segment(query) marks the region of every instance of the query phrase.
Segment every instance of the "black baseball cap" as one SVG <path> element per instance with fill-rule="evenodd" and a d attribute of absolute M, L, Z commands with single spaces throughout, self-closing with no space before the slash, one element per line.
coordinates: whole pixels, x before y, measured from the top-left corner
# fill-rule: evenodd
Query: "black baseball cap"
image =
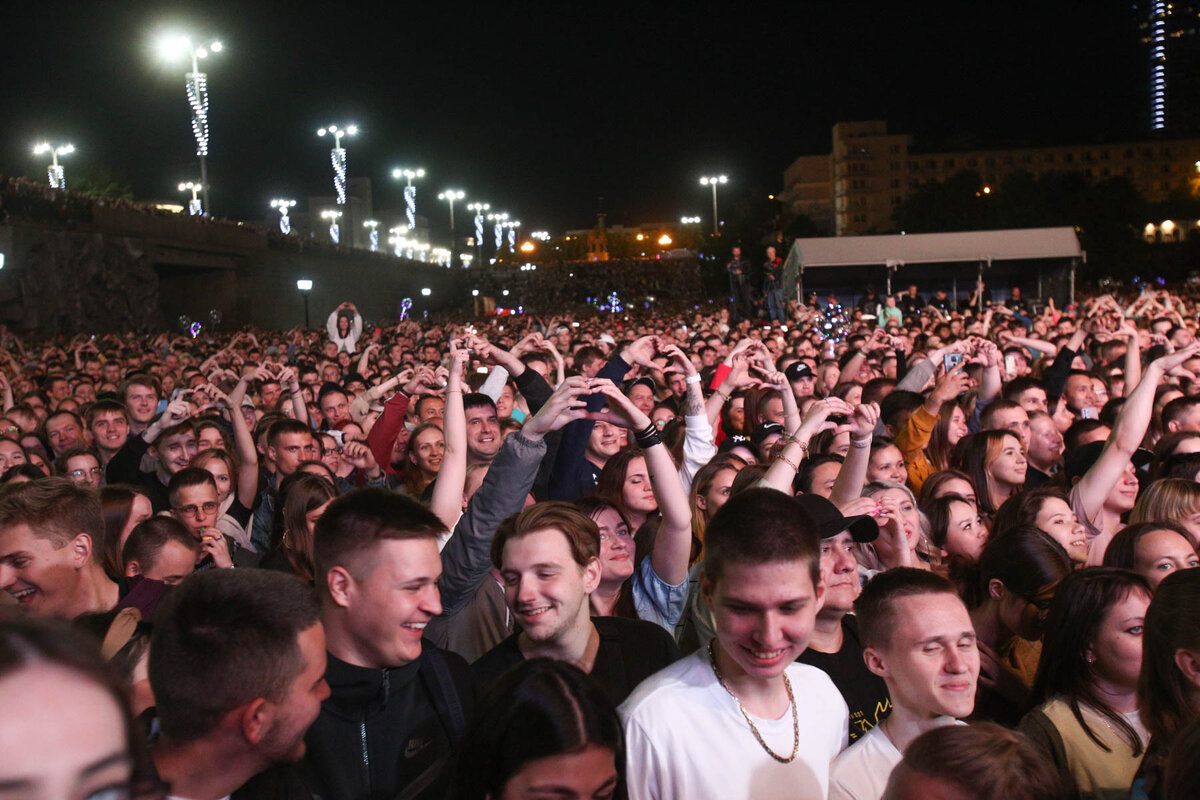
<path fill-rule="evenodd" d="M 879 534 L 879 528 L 875 519 L 867 515 L 844 517 L 837 506 L 825 498 L 815 494 L 802 494 L 796 496 L 796 500 L 817 524 L 820 538 L 824 540 L 838 535 L 843 531 L 848 531 L 856 543 L 867 543 L 875 541 Z"/>
<path fill-rule="evenodd" d="M 789 365 L 784 371 L 785 376 L 790 383 L 804 378 L 811 379 L 815 377 L 811 368 L 806 362 L 800 361 L 796 361 Z"/>
<path fill-rule="evenodd" d="M 1098 440 L 1079 447 L 1069 453 L 1066 457 L 1064 465 L 1064 471 L 1069 480 L 1081 479 L 1095 463 L 1104 449 L 1106 442 Z M 1152 451 L 1139 447 L 1132 455 L 1131 460 L 1136 469 L 1149 464 L 1153 457 Z"/>
<path fill-rule="evenodd" d="M 770 436 L 774 434 L 778 434 L 782 435 L 784 432 L 783 426 L 778 423 L 772 422 L 764 422 L 755 427 L 750 436 L 750 442 L 757 447 Z"/>

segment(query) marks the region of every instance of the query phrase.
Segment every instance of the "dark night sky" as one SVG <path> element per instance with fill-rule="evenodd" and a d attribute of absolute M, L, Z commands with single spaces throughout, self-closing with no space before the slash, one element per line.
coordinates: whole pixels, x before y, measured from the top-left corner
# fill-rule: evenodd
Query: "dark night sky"
<path fill-rule="evenodd" d="M 156 32 L 170 28 L 220 36 L 227 49 L 206 62 L 212 103 L 210 179 L 215 210 L 225 216 L 263 217 L 270 197 L 331 193 L 328 141 L 315 137 L 316 127 L 333 122 L 357 121 L 363 132 L 348 144 L 351 175 L 371 177 L 377 208 L 402 203 L 389 169 L 399 163 L 427 168 L 418 201 L 437 232 L 447 225 L 445 206 L 433 198 L 450 185 L 518 215 L 525 230 L 590 226 L 602 195 L 611 222 L 669 221 L 685 213 L 707 215 L 709 200 L 697 176 L 719 170 L 734 180 L 724 197 L 777 190 L 784 169 L 797 155 L 827 152 L 833 121 L 886 118 L 892 131 L 914 133 L 918 148 L 1077 141 L 1140 135 L 1148 68 L 1140 58 L 1130 3 L 1117 0 L 1074 2 L 798 2 L 781 18 L 778 4 L 535 4 L 271 2 L 144 2 L 42 0 L 0 10 L 6 45 L 0 56 L 0 171 L 22 175 L 38 168 L 28 148 L 36 139 L 71 140 L 81 149 L 67 165 L 104 165 L 132 184 L 138 198 L 176 198 L 175 183 L 196 176 L 182 66 L 168 68 L 156 61 L 152 43 Z"/>

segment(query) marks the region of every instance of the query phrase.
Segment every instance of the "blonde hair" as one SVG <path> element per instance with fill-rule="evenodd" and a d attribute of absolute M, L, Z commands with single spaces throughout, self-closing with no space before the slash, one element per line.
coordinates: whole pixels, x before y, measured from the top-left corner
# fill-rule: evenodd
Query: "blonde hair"
<path fill-rule="evenodd" d="M 1129 516 L 1129 524 L 1144 522 L 1164 520 L 1176 521 L 1200 511 L 1200 484 L 1194 481 L 1178 478 L 1163 478 L 1152 483 L 1140 494 Z"/>

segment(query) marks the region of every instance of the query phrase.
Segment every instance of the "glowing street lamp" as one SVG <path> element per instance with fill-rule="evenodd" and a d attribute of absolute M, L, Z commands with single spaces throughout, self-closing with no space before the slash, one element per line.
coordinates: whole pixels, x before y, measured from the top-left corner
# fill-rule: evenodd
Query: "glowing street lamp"
<path fill-rule="evenodd" d="M 199 71 L 199 62 L 211 53 L 221 52 L 224 46 L 220 40 L 210 40 L 202 44 L 194 44 L 188 36 L 166 36 L 159 40 L 158 48 L 162 58 L 172 61 L 182 55 L 191 55 L 191 71 L 185 75 L 188 104 L 192 113 L 192 128 L 197 147 L 196 152 L 200 162 L 200 183 L 203 195 L 203 206 L 210 209 L 206 161 L 209 148 L 209 102 L 207 86 L 207 75 Z"/>
<path fill-rule="evenodd" d="M 706 176 L 700 178 L 700 185 L 710 185 L 712 189 L 713 221 L 714 225 L 714 236 L 720 235 L 718 211 L 717 190 L 718 184 L 724 184 L 728 182 L 727 176 L 723 175 L 717 176 Z"/>
<path fill-rule="evenodd" d="M 680 218 L 680 222 L 683 224 L 700 224 L 702 221 L 701 217 L 697 216 L 685 216 Z"/>
<path fill-rule="evenodd" d="M 390 236 L 388 242 L 393 245 L 393 251 L 396 258 L 404 257 L 405 247 L 410 243 L 405 235 L 410 229 L 404 225 L 400 225 L 389 229 Z M 411 249 L 408 254 L 408 258 L 412 258 Z"/>
<path fill-rule="evenodd" d="M 63 167 L 58 163 L 58 156 L 71 154 L 76 150 L 72 144 L 61 145 L 56 147 L 44 142 L 34 146 L 33 153 L 38 156 L 49 152 L 52 157 L 52 162 L 48 167 L 49 184 L 51 188 L 66 190 Z"/>
<path fill-rule="evenodd" d="M 540 241 L 547 242 L 550 240 L 550 234 L 546 231 L 535 231 L 530 234 L 532 239 L 535 239 Z"/>
<path fill-rule="evenodd" d="M 328 134 L 334 137 L 334 146 L 331 152 L 331 161 L 334 173 L 334 183 L 338 206 L 346 204 L 347 156 L 346 150 L 341 146 L 341 140 L 343 136 L 352 136 L 357 134 L 358 130 L 356 125 L 351 124 L 343 128 L 336 125 L 331 125 L 318 129 L 317 135 L 323 137 Z"/>
<path fill-rule="evenodd" d="M 278 210 L 281 214 L 279 226 L 282 234 L 287 235 L 291 233 L 291 226 L 289 214 L 289 210 L 296 205 L 296 200 L 279 198 L 271 200 L 270 206 Z"/>
<path fill-rule="evenodd" d="M 501 248 L 503 240 L 503 231 L 505 224 L 508 219 L 508 213 L 497 213 L 488 215 L 487 219 L 495 223 L 494 227 L 495 249 L 497 251 Z"/>
<path fill-rule="evenodd" d="M 451 248 L 452 254 L 456 249 L 457 244 L 456 237 L 454 215 L 454 201 L 465 199 L 465 191 L 459 190 L 448 189 L 438 194 L 438 199 L 447 201 L 449 205 L 451 236 Z"/>
<path fill-rule="evenodd" d="M 309 315 L 309 294 L 313 287 L 313 281 L 309 279 L 298 279 L 295 285 L 302 295 L 304 301 L 305 315 L 305 329 L 310 328 Z"/>
<path fill-rule="evenodd" d="M 404 195 L 406 206 L 406 214 L 409 230 L 415 230 L 415 202 L 416 188 L 413 184 L 413 178 L 423 178 L 426 171 L 422 168 L 415 169 L 401 168 L 393 168 L 392 173 L 393 178 L 398 179 L 402 178 L 406 179 L 406 186 L 404 190 Z"/>
<path fill-rule="evenodd" d="M 535 250 L 535 246 L 532 242 L 527 240 L 520 245 L 520 250 L 524 253 L 531 253 Z"/>
<path fill-rule="evenodd" d="M 516 229 L 520 227 L 521 223 L 517 220 L 505 222 L 505 226 L 508 230 L 507 238 L 510 253 L 515 253 Z"/>
<path fill-rule="evenodd" d="M 178 184 L 178 191 L 182 192 L 191 191 L 191 199 L 188 205 L 189 214 L 197 216 L 203 215 L 203 209 L 199 194 L 202 190 L 202 185 L 198 182 L 189 181 Z"/>
<path fill-rule="evenodd" d="M 484 234 L 484 230 L 485 212 L 490 209 L 490 204 L 477 202 L 468 204 L 467 208 L 476 212 L 474 217 L 475 233 L 475 240 L 480 261 L 482 262 L 482 242 Z"/>
<path fill-rule="evenodd" d="M 658 240 L 658 244 L 662 246 L 667 246 L 672 244 L 672 240 L 670 236 L 664 233 Z"/>
<path fill-rule="evenodd" d="M 321 217 L 330 221 L 329 233 L 331 240 L 334 244 L 338 244 L 340 240 L 340 229 L 338 221 L 344 214 L 340 211 L 327 209 L 321 212 Z"/>
<path fill-rule="evenodd" d="M 363 227 L 369 229 L 369 248 L 371 252 L 377 252 L 379 240 L 378 227 L 380 223 L 376 220 L 367 220 L 363 222 Z"/>

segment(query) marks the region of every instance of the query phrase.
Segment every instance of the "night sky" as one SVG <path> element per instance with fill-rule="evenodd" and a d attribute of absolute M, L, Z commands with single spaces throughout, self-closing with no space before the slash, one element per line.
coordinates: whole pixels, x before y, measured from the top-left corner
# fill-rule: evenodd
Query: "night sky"
<path fill-rule="evenodd" d="M 163 66 L 152 47 L 157 32 L 175 30 L 222 38 L 226 50 L 203 63 L 210 82 L 212 202 L 218 215 L 265 218 L 270 197 L 332 193 L 327 140 L 314 134 L 324 124 L 356 122 L 363 132 L 347 142 L 351 175 L 372 178 L 376 208 L 402 206 L 399 184 L 389 177 L 394 165 L 426 167 L 417 202 L 437 232 L 448 228 L 446 205 L 434 199 L 441 188 L 456 187 L 522 219 L 523 230 L 589 227 L 602 207 L 612 223 L 674 220 L 684 214 L 710 215 L 710 196 L 696 181 L 702 173 L 725 172 L 732 180 L 721 202 L 779 189 L 784 168 L 798 155 L 828 152 L 831 125 L 839 120 L 887 118 L 891 131 L 912 133 L 921 149 L 1142 137 L 1148 67 L 1140 54 L 1130 2 L 798 2 L 781 18 L 776 4 L 480 4 L 439 2 L 374 4 L 206 0 L 191 3 L 37 0 L 0 10 L 6 42 L 0 58 L 0 173 L 41 174 L 29 147 L 37 140 L 72 141 L 80 150 L 65 162 L 69 185 L 74 165 L 106 166 L 132 186 L 138 199 L 179 199 L 175 184 L 198 176 L 184 90 L 185 65 Z"/>

